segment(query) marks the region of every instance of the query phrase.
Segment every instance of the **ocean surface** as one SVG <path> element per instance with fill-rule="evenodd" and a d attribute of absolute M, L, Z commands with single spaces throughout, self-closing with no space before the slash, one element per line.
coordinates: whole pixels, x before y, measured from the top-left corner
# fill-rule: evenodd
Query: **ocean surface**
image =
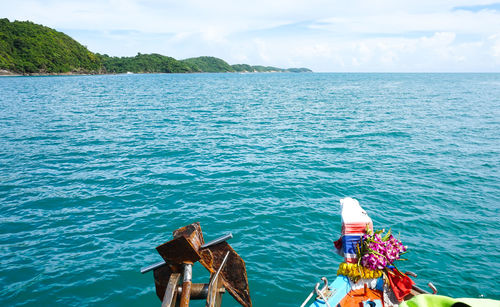
<path fill-rule="evenodd" d="M 171 239 L 172 230 L 199 220 L 207 241 L 231 231 L 234 236 L 229 242 L 246 262 L 253 306 L 299 306 L 323 275 L 333 281 L 342 258 L 334 254 L 332 242 L 338 238 L 341 226 L 339 199 L 348 196 L 356 198 L 372 218 L 376 229 L 392 229 L 409 248 L 408 261 L 398 263 L 401 270 L 418 272 L 417 284 L 424 288 L 432 280 L 441 294 L 456 297 L 483 297 L 500 299 L 500 84 L 500 74 L 170 74 L 0 78 L 0 278 L 0 306 L 160 306 L 155 293 L 152 273 L 140 275 L 139 268 L 161 260 L 154 247 Z M 207 282 L 208 274 L 198 263 L 194 269 L 194 282 Z M 226 293 L 222 306 L 238 306 L 235 300 Z"/>

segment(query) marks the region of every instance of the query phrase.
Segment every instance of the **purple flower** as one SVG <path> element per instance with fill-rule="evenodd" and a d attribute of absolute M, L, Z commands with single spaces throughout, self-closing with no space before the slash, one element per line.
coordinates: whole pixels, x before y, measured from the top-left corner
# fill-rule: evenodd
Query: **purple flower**
<path fill-rule="evenodd" d="M 360 246 L 361 254 L 361 263 L 363 266 L 373 270 L 378 269 L 382 269 L 386 266 L 393 263 L 400 258 L 400 254 L 406 251 L 408 249 L 402 243 L 391 234 L 384 241 L 381 235 L 372 233 L 362 235 L 362 241 Z"/>

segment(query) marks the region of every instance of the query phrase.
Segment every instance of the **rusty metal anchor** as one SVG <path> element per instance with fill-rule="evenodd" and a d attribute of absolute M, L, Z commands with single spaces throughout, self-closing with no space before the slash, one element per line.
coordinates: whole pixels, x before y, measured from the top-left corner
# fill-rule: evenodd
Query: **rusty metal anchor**
<path fill-rule="evenodd" d="M 160 262 L 141 269 L 142 274 L 152 270 L 154 274 L 157 295 L 162 301 L 162 306 L 175 306 L 178 296 L 180 296 L 180 306 L 185 307 L 189 306 L 190 299 L 206 299 L 206 307 L 213 307 L 220 306 L 222 295 L 226 290 L 244 307 L 252 307 L 250 296 L 245 264 L 243 260 L 226 241 L 233 236 L 229 234 L 205 244 L 202 231 L 199 223 L 194 223 L 178 229 L 173 232 L 173 239 L 155 248 L 165 261 Z M 209 284 L 192 284 L 192 265 L 198 261 L 211 273 Z M 182 287 L 178 285 L 182 276 Z"/>

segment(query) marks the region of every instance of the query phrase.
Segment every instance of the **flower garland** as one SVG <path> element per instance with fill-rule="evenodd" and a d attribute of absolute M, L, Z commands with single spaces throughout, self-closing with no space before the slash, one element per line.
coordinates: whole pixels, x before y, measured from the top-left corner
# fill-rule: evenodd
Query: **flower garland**
<path fill-rule="evenodd" d="M 361 278 L 367 279 L 378 278 L 382 276 L 382 270 L 372 270 L 354 263 L 350 263 L 342 262 L 339 266 L 337 273 L 337 275 L 343 275 L 348 277 L 354 280 Z"/>

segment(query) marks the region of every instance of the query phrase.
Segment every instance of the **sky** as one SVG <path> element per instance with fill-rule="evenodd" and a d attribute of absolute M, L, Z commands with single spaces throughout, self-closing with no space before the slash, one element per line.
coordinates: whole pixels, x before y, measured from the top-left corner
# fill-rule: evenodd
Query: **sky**
<path fill-rule="evenodd" d="M 310 0 L 305 1 L 289 0 L 175 0 L 0 0 L 0 18 L 23 21 L 27 20 L 53 28 L 69 35 L 93 51 L 112 56 L 133 56 L 139 53 L 157 53 L 180 59 L 199 56 L 213 56 L 221 58 L 231 64 L 271 65 L 284 68 L 295 67 L 307 67 L 316 72 L 500 72 L 500 2 L 482 1 L 398 0 L 386 1 L 368 0 L 364 1 Z"/>

